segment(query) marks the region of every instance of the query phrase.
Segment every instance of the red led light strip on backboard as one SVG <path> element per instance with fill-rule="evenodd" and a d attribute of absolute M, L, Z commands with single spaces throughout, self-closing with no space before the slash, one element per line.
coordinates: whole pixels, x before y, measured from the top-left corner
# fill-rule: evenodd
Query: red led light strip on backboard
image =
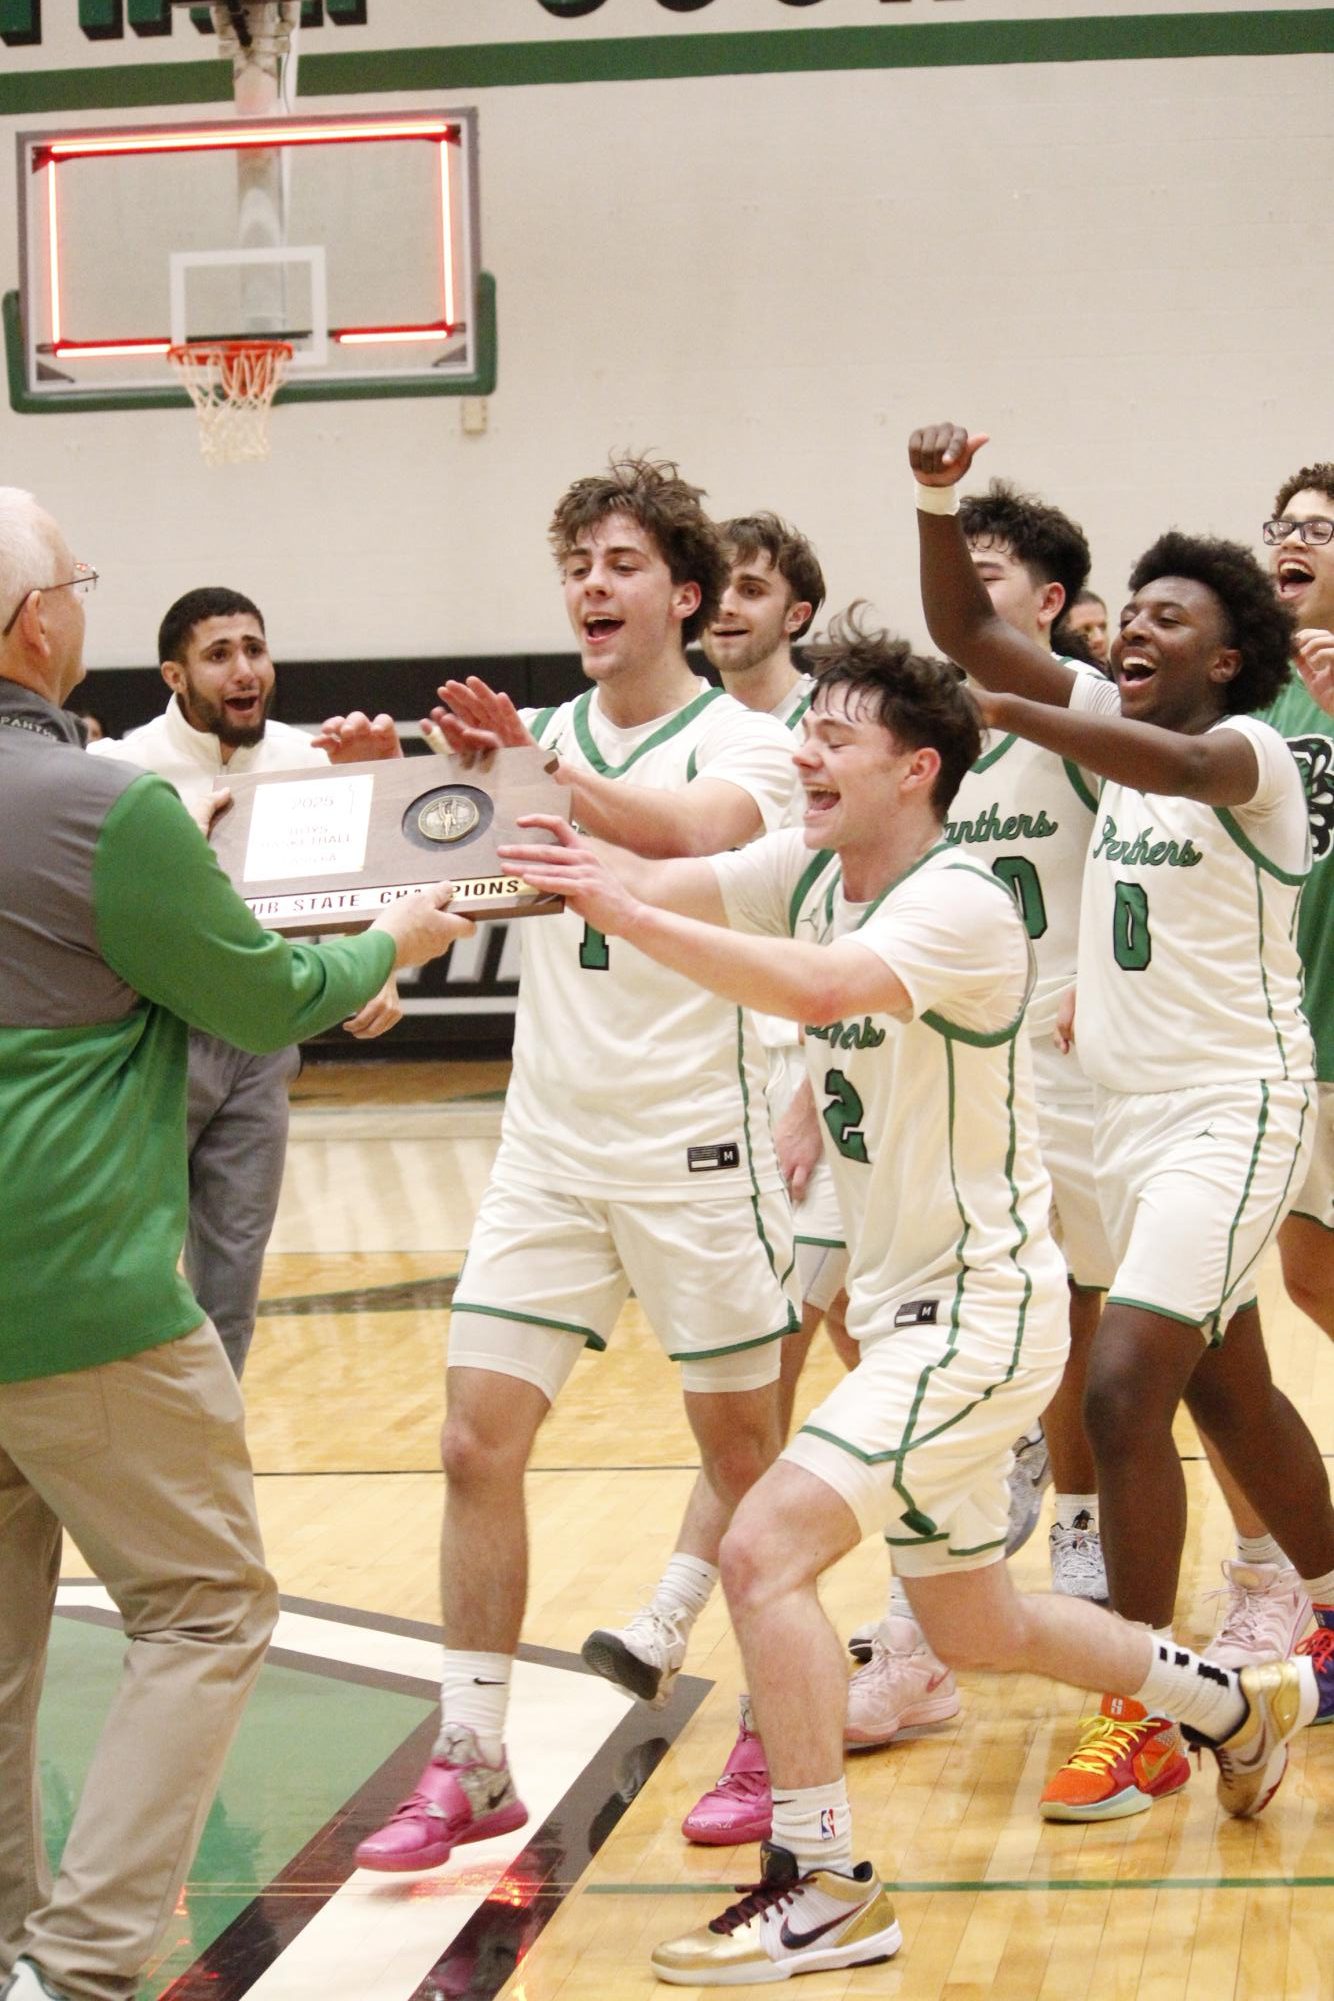
<path fill-rule="evenodd" d="M 449 145 L 459 142 L 459 126 L 443 119 L 399 119 L 345 124 L 247 126 L 242 134 L 234 127 L 203 127 L 159 133 L 57 140 L 34 149 L 31 164 L 47 173 L 51 346 L 53 355 L 87 359 L 167 354 L 171 344 L 167 338 L 151 338 L 120 341 L 68 341 L 62 337 L 60 246 L 56 170 L 57 164 L 82 158 L 317 145 L 345 145 L 365 142 L 421 138 L 435 143 L 439 153 L 440 242 L 443 313 L 440 322 L 423 325 L 330 329 L 331 339 L 346 346 L 438 341 L 457 331 Z"/>

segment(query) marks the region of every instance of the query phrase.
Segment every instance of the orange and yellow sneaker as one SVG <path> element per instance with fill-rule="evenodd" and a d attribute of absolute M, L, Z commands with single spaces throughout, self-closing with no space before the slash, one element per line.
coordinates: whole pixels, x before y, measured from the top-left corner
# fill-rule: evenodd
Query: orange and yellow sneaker
<path fill-rule="evenodd" d="M 1147 1716 L 1143 1706 L 1130 1698 L 1104 1695 L 1098 1714 L 1083 1718 L 1077 1748 L 1050 1779 L 1039 1801 L 1043 1819 L 1065 1822 L 1088 1822 L 1127 1816 L 1148 1810 L 1155 1801 L 1182 1788 L 1191 1774 L 1178 1725 L 1160 1716 Z"/>

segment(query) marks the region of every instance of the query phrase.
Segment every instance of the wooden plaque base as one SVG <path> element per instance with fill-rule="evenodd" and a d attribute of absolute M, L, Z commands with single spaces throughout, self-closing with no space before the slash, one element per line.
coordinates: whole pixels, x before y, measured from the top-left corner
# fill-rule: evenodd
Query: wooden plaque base
<path fill-rule="evenodd" d="M 525 916 L 558 910 L 560 899 L 537 894 L 499 865 L 494 852 L 498 843 L 548 841 L 545 831 L 517 827 L 520 815 L 542 813 L 569 817 L 569 793 L 548 775 L 549 754 L 534 745 L 499 750 L 485 766 L 466 766 L 452 756 L 413 757 L 239 777 L 229 782 L 233 802 L 215 821 L 210 838 L 223 868 L 265 928 L 285 933 L 355 931 L 367 927 L 390 902 L 445 879 L 456 884 L 454 909 L 476 918 Z"/>

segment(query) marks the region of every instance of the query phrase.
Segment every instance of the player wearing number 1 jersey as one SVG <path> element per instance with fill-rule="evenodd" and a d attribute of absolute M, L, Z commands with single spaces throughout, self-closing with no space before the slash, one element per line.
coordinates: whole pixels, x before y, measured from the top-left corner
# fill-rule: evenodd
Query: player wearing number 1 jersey
<path fill-rule="evenodd" d="M 977 581 L 953 513 L 953 487 L 985 440 L 944 425 L 913 435 L 924 604 L 931 633 L 989 690 L 989 720 L 1103 775 L 1081 911 L 1076 1027 L 1083 1066 L 1097 1088 L 1094 1146 L 1103 1209 L 1118 1266 L 1091 1355 L 1084 1416 L 1095 1451 L 1111 1603 L 1121 1613 L 1170 1634 L 1185 1521 L 1185 1486 L 1170 1427 L 1183 1395 L 1244 1491 L 1314 1589 L 1334 1572 L 1334 1516 L 1321 1455 L 1301 1418 L 1271 1382 L 1255 1303 L 1254 1268 L 1299 1189 L 1314 1135 L 1313 1049 L 1301 1006 L 1294 934 L 1298 891 L 1310 864 L 1301 774 L 1279 734 L 1246 712 L 1271 698 L 1287 673 L 1288 622 L 1251 555 L 1236 545 L 1168 534 L 1138 561 L 1112 655 L 1115 686 L 1081 679 L 998 620 Z M 1047 1818 L 1096 1819 L 1140 1811 L 1187 1779 L 1170 1716 L 1134 1713 L 1109 1699 L 1042 1798 Z"/>
<path fill-rule="evenodd" d="M 512 1072 L 498 1154 L 455 1293 L 450 1327 L 442 1574 L 445 1650 L 440 1739 L 415 1791 L 357 1853 L 362 1866 L 386 1871 L 436 1866 L 456 1843 L 484 1838 L 524 1823 L 502 1748 L 508 1689 L 527 1594 L 523 1477 L 535 1435 L 584 1346 L 603 1348 L 631 1288 L 682 1377 L 685 1405 L 712 1489 L 730 1509 L 777 1452 L 779 1340 L 794 1329 L 792 1216 L 775 1157 L 767 1110 L 768 1060 L 749 1016 L 568 912 L 527 923 Z M 791 791 L 790 738 L 771 718 L 752 714 L 691 672 L 683 645 L 711 615 L 727 573 L 718 534 L 675 469 L 633 459 L 574 485 L 558 505 L 551 529 L 567 610 L 592 688 L 559 708 L 523 717 L 479 681 L 447 684 L 434 723 L 463 756 L 534 738 L 551 752 L 583 827 L 648 855 L 704 854 L 737 846 L 785 818 Z M 701 1553 L 684 1545 L 677 1558 L 687 1576 Z"/>

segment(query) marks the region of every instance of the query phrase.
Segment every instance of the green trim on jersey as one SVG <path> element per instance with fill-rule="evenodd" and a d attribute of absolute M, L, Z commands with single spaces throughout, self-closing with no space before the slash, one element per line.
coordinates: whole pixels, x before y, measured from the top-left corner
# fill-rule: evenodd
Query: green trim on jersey
<path fill-rule="evenodd" d="M 978 757 L 971 768 L 972 773 L 986 770 L 1000 759 L 1017 741 L 1016 733 L 1008 733 L 998 743 Z"/>
<path fill-rule="evenodd" d="M 1213 1316 L 1207 1315 L 1202 1318 L 1195 1318 L 1157 1304 L 1109 1292 L 1106 1297 L 1106 1306 L 1121 1306 L 1150 1313 L 1193 1328 L 1203 1334 Z"/>
<path fill-rule="evenodd" d="M 796 1263 L 795 1242 L 789 1265 L 781 1277 L 777 1271 L 776 1259 L 763 1223 L 761 1208 L 761 1194 L 756 1173 L 751 1132 L 751 1116 L 750 1097 L 746 1077 L 745 1029 L 748 1016 L 739 1005 L 736 1010 L 737 1032 L 737 1072 L 742 1104 L 743 1131 L 748 1179 L 750 1183 L 750 1203 L 757 1233 L 772 1273 L 783 1291 Z M 801 1320 L 788 1300 L 789 1325 L 778 1332 L 792 1332 L 799 1326 Z"/>
<path fill-rule="evenodd" d="M 574 731 L 580 748 L 594 771 L 610 779 L 620 778 L 641 758 L 687 727 L 707 707 L 725 697 L 723 689 L 708 687 L 647 738 L 619 766 L 609 767 L 592 736 L 588 721 L 588 712 L 596 690 L 589 690 L 575 700 L 572 715 Z"/>
<path fill-rule="evenodd" d="M 846 1239 L 833 1239 L 811 1236 L 797 1233 L 793 1239 L 796 1244 L 825 1249 L 846 1250 Z"/>
<path fill-rule="evenodd" d="M 686 774 L 686 784 L 692 783 L 697 776 L 698 770 L 698 746 L 694 745 L 691 750 L 687 761 Z"/>
<path fill-rule="evenodd" d="M 746 1351 L 786 1337 L 798 1329 L 800 1323 L 793 1317 L 789 1307 L 789 1323 L 767 1334 L 739 1342 L 707 1350 L 693 1350 L 669 1352 L 667 1359 L 674 1362 L 682 1362 L 717 1359 L 732 1354 Z"/>
<path fill-rule="evenodd" d="M 549 725 L 552 719 L 556 715 L 559 705 L 551 705 L 539 712 L 528 726 L 533 737 L 541 744 L 542 733 Z M 552 746 L 543 744 L 542 748 L 551 748 Z"/>
<path fill-rule="evenodd" d="M 801 905 L 808 892 L 835 857 L 833 850 L 822 850 L 814 854 L 795 887 L 790 900 L 788 918 L 789 934 L 794 936 Z"/>
<path fill-rule="evenodd" d="M 1297 1135 L 1287 1175 L 1275 1209 L 1275 1220 L 1266 1233 L 1259 1249 L 1235 1280 L 1229 1283 L 1233 1239 L 1249 1192 L 1267 1123 L 1268 1111 L 1268 1086 L 1261 1080 L 1262 1109 L 1250 1166 L 1228 1241 L 1228 1263 L 1222 1295 L 1214 1316 L 1218 1339 L 1222 1339 L 1221 1312 L 1230 1292 L 1237 1290 L 1268 1247 L 1284 1208 L 1300 1154 L 1308 1115 L 1312 1107 L 1312 1086 L 1304 1084 L 1302 1106 Z M 1244 1310 L 1239 1305 L 1233 1313 Z"/>
<path fill-rule="evenodd" d="M 969 1030 L 951 1022 L 935 1010 L 925 1010 L 919 1018 L 921 1023 L 949 1040 L 955 1040 L 980 1048 L 992 1048 L 1014 1039 L 1021 1028 L 1036 980 L 1036 965 L 1030 939 L 1028 945 L 1028 977 L 1019 1013 L 1008 1026 L 996 1031 L 986 1032 Z M 971 873 L 1000 891 L 1013 906 L 1014 899 L 1006 885 L 992 873 L 966 860 L 958 859 L 948 863 L 949 869 Z"/>
<path fill-rule="evenodd" d="M 794 732 L 798 724 L 804 717 L 811 706 L 814 690 L 813 688 L 806 693 L 793 712 L 791 716 L 784 720 L 784 725 L 790 732 Z"/>
<path fill-rule="evenodd" d="M 1079 800 L 1091 811 L 1096 811 L 1098 802 L 1096 794 L 1092 792 L 1085 781 L 1084 774 L 1077 762 L 1071 759 L 1066 758 L 1061 760 L 1064 771 Z"/>
<path fill-rule="evenodd" d="M 1224 807 L 1216 806 L 1211 809 L 1230 837 L 1253 864 L 1287 886 L 1300 888 L 1308 880 L 1309 870 L 1296 874 L 1286 872 L 1259 851 L 1249 839 L 1230 811 Z"/>
<path fill-rule="evenodd" d="M 499 1308 L 461 1300 L 456 1296 L 451 1304 L 451 1319 L 461 1312 L 513 1321 L 571 1333 L 582 1337 L 586 1345 L 596 1350 L 605 1351 L 608 1345 L 605 1339 L 586 1327 L 514 1308 Z"/>

